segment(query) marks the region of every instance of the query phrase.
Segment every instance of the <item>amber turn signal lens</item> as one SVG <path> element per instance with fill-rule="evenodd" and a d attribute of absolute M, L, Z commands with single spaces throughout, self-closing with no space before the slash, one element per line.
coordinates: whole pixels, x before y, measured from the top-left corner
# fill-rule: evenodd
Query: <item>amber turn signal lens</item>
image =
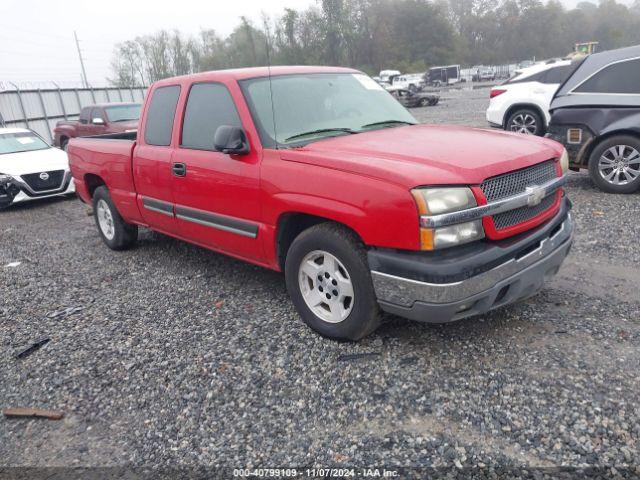
<path fill-rule="evenodd" d="M 419 215 L 428 215 L 428 207 L 425 199 L 420 190 L 412 190 L 412 196 L 413 196 L 416 203 L 418 209 Z"/>
<path fill-rule="evenodd" d="M 433 229 L 421 228 L 420 230 L 421 250 L 434 250 L 434 233 Z"/>

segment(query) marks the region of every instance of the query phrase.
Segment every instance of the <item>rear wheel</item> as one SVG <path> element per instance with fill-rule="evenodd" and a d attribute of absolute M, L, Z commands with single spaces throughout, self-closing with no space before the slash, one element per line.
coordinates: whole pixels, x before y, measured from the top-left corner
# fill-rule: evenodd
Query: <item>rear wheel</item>
<path fill-rule="evenodd" d="M 627 135 L 619 135 L 607 139 L 596 146 L 589 159 L 589 172 L 592 179 L 601 190 L 611 193 L 632 193 L 640 189 L 640 139 Z"/>
<path fill-rule="evenodd" d="M 294 304 L 303 321 L 310 327 L 322 335 L 336 340 L 358 340 L 371 333 L 379 326 L 381 317 L 374 290 L 363 244 L 353 232 L 336 224 L 324 223 L 310 228 L 299 235 L 292 244 L 288 252 L 285 263 L 285 273 L 287 288 Z"/>
<path fill-rule="evenodd" d="M 544 134 L 544 125 L 541 117 L 535 110 L 529 109 L 518 109 L 511 114 L 507 120 L 505 129 L 512 132 L 527 134 L 540 136 Z"/>
<path fill-rule="evenodd" d="M 96 224 L 103 240 L 108 247 L 114 250 L 123 250 L 131 247 L 136 243 L 138 234 L 138 227 L 127 223 L 123 220 L 112 201 L 108 189 L 103 186 L 96 188 L 93 197 L 93 210 Z"/>

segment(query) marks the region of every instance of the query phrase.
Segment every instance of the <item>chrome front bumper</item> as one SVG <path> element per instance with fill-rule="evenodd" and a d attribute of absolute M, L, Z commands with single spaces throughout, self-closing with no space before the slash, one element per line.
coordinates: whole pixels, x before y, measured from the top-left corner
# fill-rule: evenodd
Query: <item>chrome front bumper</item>
<path fill-rule="evenodd" d="M 392 275 L 372 270 L 373 282 L 378 301 L 382 309 L 391 313 L 415 320 L 437 323 L 452 321 L 483 313 L 495 308 L 526 298 L 536 293 L 547 279 L 553 276 L 559 269 L 570 249 L 573 236 L 573 222 L 569 213 L 563 222 L 547 237 L 541 240 L 536 248 L 527 250 L 522 256 L 517 256 L 487 271 L 453 283 L 430 283 Z"/>

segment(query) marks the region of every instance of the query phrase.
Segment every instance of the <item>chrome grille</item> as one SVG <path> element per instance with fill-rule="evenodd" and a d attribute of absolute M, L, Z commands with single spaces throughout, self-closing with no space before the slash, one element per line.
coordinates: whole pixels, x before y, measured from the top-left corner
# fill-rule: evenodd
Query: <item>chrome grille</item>
<path fill-rule="evenodd" d="M 557 175 L 555 162 L 550 160 L 530 167 L 505 174 L 487 179 L 481 184 L 481 188 L 488 202 L 498 200 L 524 192 L 527 186 L 540 185 L 554 179 Z"/>
<path fill-rule="evenodd" d="M 481 184 L 481 188 L 488 202 L 499 200 L 525 192 L 527 186 L 540 185 L 557 178 L 556 164 L 552 159 L 530 167 L 487 179 Z M 539 204 L 531 207 L 527 206 L 498 214 L 493 216 L 495 228 L 499 230 L 523 223 L 541 214 L 553 206 L 556 198 L 554 194 L 550 194 Z"/>
<path fill-rule="evenodd" d="M 556 194 L 552 194 L 544 198 L 541 203 L 535 206 L 531 207 L 526 206 L 495 215 L 493 217 L 495 228 L 499 230 L 513 226 L 524 222 L 541 214 L 548 209 L 552 207 L 556 199 Z"/>

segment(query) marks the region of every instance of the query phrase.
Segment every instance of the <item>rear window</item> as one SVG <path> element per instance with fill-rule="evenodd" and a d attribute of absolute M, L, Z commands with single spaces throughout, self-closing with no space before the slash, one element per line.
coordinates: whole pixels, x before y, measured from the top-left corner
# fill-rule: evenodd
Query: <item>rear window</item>
<path fill-rule="evenodd" d="M 145 126 L 145 142 L 150 145 L 163 146 L 170 146 L 176 108 L 180 92 L 180 86 L 173 86 L 161 87 L 154 90 L 148 109 Z"/>
<path fill-rule="evenodd" d="M 89 119 L 92 108 L 90 107 L 86 107 L 81 110 L 79 118 L 79 121 L 81 124 L 85 124 L 89 123 Z"/>
<path fill-rule="evenodd" d="M 572 71 L 572 65 L 562 65 L 564 66 L 555 67 L 547 71 L 543 81 L 543 83 L 548 84 L 558 84 L 563 83 Z"/>
<path fill-rule="evenodd" d="M 185 112 L 183 125 L 181 147 L 203 150 L 214 150 L 214 136 L 218 127 L 224 125 L 242 127 L 242 125 L 233 100 L 228 90 L 224 85 L 217 83 L 202 83 L 191 86 Z"/>
<path fill-rule="evenodd" d="M 636 94 L 640 93 L 640 59 L 635 59 L 612 64 L 606 67 L 589 78 L 572 91 L 582 93 L 624 94 Z"/>

